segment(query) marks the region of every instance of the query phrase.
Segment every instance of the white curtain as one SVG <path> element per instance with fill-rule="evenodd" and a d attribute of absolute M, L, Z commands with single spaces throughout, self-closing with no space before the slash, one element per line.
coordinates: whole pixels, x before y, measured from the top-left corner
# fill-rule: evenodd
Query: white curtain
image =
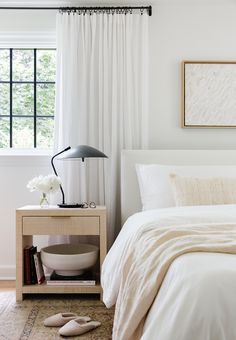
<path fill-rule="evenodd" d="M 138 149 L 147 147 L 148 135 L 147 127 L 148 113 L 148 15 L 138 13 L 114 14 L 102 13 L 64 13 L 57 13 L 57 77 L 55 127 L 55 151 L 59 151 L 70 145 L 71 147 L 82 144 L 90 145 L 104 152 L 110 158 L 97 160 L 93 159 L 85 160 L 84 164 L 80 161 L 57 161 L 57 168 L 60 163 L 59 173 L 62 178 L 67 202 L 95 201 L 97 204 L 106 205 L 108 214 L 108 242 L 110 246 L 120 229 L 120 155 L 122 149 Z"/>

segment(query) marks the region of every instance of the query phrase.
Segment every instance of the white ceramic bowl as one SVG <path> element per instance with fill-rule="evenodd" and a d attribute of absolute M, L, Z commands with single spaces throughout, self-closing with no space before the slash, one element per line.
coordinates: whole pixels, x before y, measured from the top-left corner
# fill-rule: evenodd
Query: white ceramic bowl
<path fill-rule="evenodd" d="M 56 244 L 41 249 L 41 256 L 42 262 L 47 268 L 55 270 L 58 275 L 69 276 L 73 276 L 83 274 L 84 270 L 90 268 L 96 263 L 98 255 L 98 247 L 93 245 L 87 244 L 76 244 L 78 245 L 70 244 Z"/>

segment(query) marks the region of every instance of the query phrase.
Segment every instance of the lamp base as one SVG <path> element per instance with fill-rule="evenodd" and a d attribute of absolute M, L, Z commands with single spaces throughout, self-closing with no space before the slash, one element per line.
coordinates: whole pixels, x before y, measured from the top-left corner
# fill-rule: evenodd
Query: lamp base
<path fill-rule="evenodd" d="M 63 208 L 83 208 L 84 204 L 58 204 L 58 207 Z"/>

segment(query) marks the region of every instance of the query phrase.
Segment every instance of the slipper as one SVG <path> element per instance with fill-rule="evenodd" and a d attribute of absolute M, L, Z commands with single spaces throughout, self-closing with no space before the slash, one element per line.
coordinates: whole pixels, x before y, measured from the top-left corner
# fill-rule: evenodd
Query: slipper
<path fill-rule="evenodd" d="M 91 318 L 86 316 L 84 317 L 81 316 L 81 317 L 74 313 L 66 312 L 68 313 L 59 313 L 49 317 L 44 320 L 44 326 L 51 327 L 60 327 L 64 325 L 70 321 L 75 319 L 80 320 L 83 324 L 83 322 L 87 322 L 91 320 Z"/>
<path fill-rule="evenodd" d="M 81 323 L 79 319 L 79 318 L 75 319 L 70 321 L 59 330 L 59 334 L 63 336 L 74 336 L 83 334 L 87 332 L 100 326 L 101 324 L 100 322 L 94 321 L 87 322 Z"/>

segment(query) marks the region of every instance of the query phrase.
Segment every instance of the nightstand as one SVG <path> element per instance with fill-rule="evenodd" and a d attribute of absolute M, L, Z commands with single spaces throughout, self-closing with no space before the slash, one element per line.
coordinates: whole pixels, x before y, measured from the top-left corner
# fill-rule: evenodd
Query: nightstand
<path fill-rule="evenodd" d="M 95 286 L 52 286 L 45 283 L 38 285 L 24 285 L 24 275 L 23 252 L 25 246 L 33 244 L 33 235 L 96 235 L 99 237 L 100 249 L 100 274 L 101 272 L 101 267 L 107 252 L 106 208 L 103 205 L 96 208 L 79 209 L 61 208 L 54 206 L 46 208 L 41 208 L 38 206 L 26 206 L 16 210 L 16 300 L 21 301 L 25 294 L 48 294 L 87 293 L 102 294 L 102 289 L 99 281 Z"/>

